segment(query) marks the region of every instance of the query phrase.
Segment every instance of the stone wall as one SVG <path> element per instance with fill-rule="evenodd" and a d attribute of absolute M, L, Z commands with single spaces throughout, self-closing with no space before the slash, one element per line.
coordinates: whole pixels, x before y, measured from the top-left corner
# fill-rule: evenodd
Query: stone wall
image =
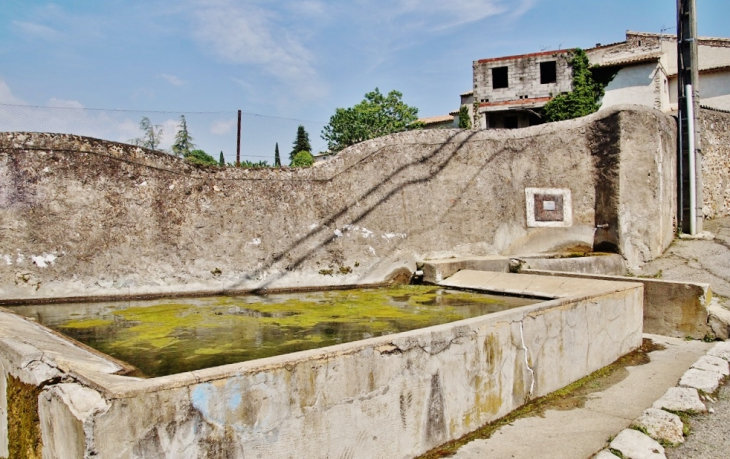
<path fill-rule="evenodd" d="M 456 256 L 513 255 L 596 248 L 620 252 L 632 267 L 660 255 L 672 240 L 675 209 L 675 123 L 668 117 L 650 109 L 618 107 L 580 119 L 509 131 L 436 130 L 408 132 L 364 142 L 313 168 L 257 170 L 194 167 L 171 155 L 79 136 L 29 133 L 0 133 L 0 301 L 53 297 L 131 295 L 375 283 L 400 275 L 407 281 L 418 260 Z M 569 189 L 572 194 L 572 226 L 527 228 L 525 188 Z"/>
<path fill-rule="evenodd" d="M 703 184 L 702 188 L 704 201 L 703 212 L 706 218 L 718 218 L 730 215 L 730 113 L 702 108 L 700 119 L 702 136 L 701 141 L 703 156 L 702 168 Z"/>

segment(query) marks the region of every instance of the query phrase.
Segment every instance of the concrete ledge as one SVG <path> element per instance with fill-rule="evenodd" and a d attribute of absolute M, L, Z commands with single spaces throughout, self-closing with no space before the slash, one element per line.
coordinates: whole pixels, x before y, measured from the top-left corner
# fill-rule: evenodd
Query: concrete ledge
<path fill-rule="evenodd" d="M 608 276 L 527 269 L 520 272 L 533 275 L 570 277 L 584 279 L 597 279 L 614 281 L 640 283 L 644 285 L 644 332 L 654 334 L 683 338 L 703 339 L 713 331 L 708 323 L 709 309 L 712 294 L 709 284 L 672 281 L 634 277 Z"/>
<path fill-rule="evenodd" d="M 519 260 L 522 264 L 523 269 L 546 270 L 552 271 L 620 276 L 626 273 L 626 264 L 625 260 L 621 255 L 615 254 L 603 254 L 599 255 L 578 257 L 562 257 L 558 256 L 552 257 L 539 256 L 531 255 L 510 257 L 513 259 Z"/>
<path fill-rule="evenodd" d="M 436 284 L 449 277 L 461 270 L 471 270 L 501 272 L 509 272 L 509 258 L 502 256 L 481 256 L 483 257 L 454 258 L 439 260 L 431 260 L 425 261 L 423 266 L 424 282 Z"/>

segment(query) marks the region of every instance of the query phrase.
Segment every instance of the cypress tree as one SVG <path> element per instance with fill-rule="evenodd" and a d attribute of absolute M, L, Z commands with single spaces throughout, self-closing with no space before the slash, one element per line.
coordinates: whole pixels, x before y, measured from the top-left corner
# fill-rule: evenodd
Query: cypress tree
<path fill-rule="evenodd" d="M 311 152 L 311 147 L 308 134 L 305 129 L 303 125 L 299 125 L 297 131 L 297 135 L 295 140 L 293 144 L 293 148 L 290 154 L 290 160 L 293 160 L 297 152 L 304 151 Z"/>
<path fill-rule="evenodd" d="M 219 165 L 221 166 L 225 166 L 225 162 L 223 153 L 221 150 L 219 158 Z"/>
<path fill-rule="evenodd" d="M 278 145 L 278 141 L 275 146 L 275 157 L 274 166 L 276 167 L 280 167 L 281 165 L 280 154 Z"/>

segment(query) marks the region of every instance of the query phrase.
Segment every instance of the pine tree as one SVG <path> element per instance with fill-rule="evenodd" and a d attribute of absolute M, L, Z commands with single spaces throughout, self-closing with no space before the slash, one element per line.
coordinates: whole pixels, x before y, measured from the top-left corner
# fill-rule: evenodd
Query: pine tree
<path fill-rule="evenodd" d="M 225 166 L 225 162 L 223 153 L 221 150 L 219 158 L 219 165 L 221 166 Z"/>
<path fill-rule="evenodd" d="M 189 155 L 192 150 L 193 150 L 197 147 L 193 142 L 193 137 L 189 134 L 185 117 L 181 114 L 178 130 L 175 136 L 175 141 L 171 148 L 173 153 L 178 156 L 184 157 Z"/>
<path fill-rule="evenodd" d="M 293 160 L 297 152 L 304 151 L 311 152 L 311 147 L 308 134 L 305 129 L 303 125 L 299 125 L 296 138 L 293 144 L 293 148 L 290 154 L 290 160 Z"/>
<path fill-rule="evenodd" d="M 275 157 L 274 166 L 277 167 L 281 167 L 280 152 L 279 153 L 278 141 L 275 146 Z"/>

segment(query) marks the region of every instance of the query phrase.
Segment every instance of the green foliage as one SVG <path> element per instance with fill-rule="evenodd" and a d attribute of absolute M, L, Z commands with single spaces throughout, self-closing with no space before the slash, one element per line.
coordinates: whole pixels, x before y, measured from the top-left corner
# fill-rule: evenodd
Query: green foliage
<path fill-rule="evenodd" d="M 420 127 L 420 123 L 416 124 L 418 109 L 407 105 L 401 99 L 403 94 L 394 90 L 389 92 L 387 96 L 380 93 L 379 89 L 375 88 L 373 92 L 365 93 L 365 99 L 351 108 L 337 108 L 335 114 L 330 118 L 330 122 L 322 131 L 322 138 L 327 141 L 329 150 L 336 153 L 347 147 L 363 141 L 406 130 Z"/>
<path fill-rule="evenodd" d="M 570 63 L 573 73 L 573 90 L 569 93 L 558 95 L 545 105 L 544 110 L 545 120 L 549 122 L 571 119 L 586 116 L 597 111 L 599 107 L 599 101 L 604 93 L 604 85 L 596 81 L 593 77 L 587 55 L 582 49 L 577 48 L 573 52 L 573 56 Z"/>
<path fill-rule="evenodd" d="M 178 130 L 175 136 L 175 141 L 172 146 L 171 149 L 174 154 L 180 157 L 184 157 L 189 155 L 191 151 L 195 149 L 197 145 L 194 145 L 192 136 L 189 134 L 185 117 L 181 114 Z"/>
<path fill-rule="evenodd" d="M 311 151 L 311 147 L 308 134 L 303 126 L 299 124 L 297 131 L 297 135 L 295 140 L 293 144 L 293 148 L 289 156 L 291 162 L 297 153 L 304 151 L 309 152 Z"/>
<path fill-rule="evenodd" d="M 458 116 L 459 116 L 458 128 L 462 129 L 471 129 L 472 124 L 469 115 L 468 107 L 465 105 L 461 105 Z"/>
<path fill-rule="evenodd" d="M 280 151 L 279 153 L 278 141 L 275 145 L 275 156 L 274 165 L 275 167 L 279 167 L 281 166 Z"/>
<path fill-rule="evenodd" d="M 271 167 L 266 161 L 262 160 L 263 161 L 254 162 L 243 160 L 242 162 L 241 160 L 239 167 L 250 168 L 266 168 Z"/>
<path fill-rule="evenodd" d="M 220 166 L 226 166 L 223 153 L 221 150 L 219 158 L 219 162 L 218 162 Z"/>
<path fill-rule="evenodd" d="M 308 167 L 314 164 L 314 159 L 310 152 L 306 151 L 301 151 L 296 153 L 290 164 L 291 167 Z"/>
<path fill-rule="evenodd" d="M 219 162 L 202 150 L 198 149 L 189 152 L 184 158 L 186 160 L 194 164 L 199 165 L 218 165 Z"/>
<path fill-rule="evenodd" d="M 163 132 L 163 127 L 160 125 L 154 125 L 147 117 L 143 117 L 140 122 L 139 126 L 143 133 L 142 137 L 130 140 L 131 144 L 138 146 L 154 150 L 157 150 L 159 146 Z"/>

